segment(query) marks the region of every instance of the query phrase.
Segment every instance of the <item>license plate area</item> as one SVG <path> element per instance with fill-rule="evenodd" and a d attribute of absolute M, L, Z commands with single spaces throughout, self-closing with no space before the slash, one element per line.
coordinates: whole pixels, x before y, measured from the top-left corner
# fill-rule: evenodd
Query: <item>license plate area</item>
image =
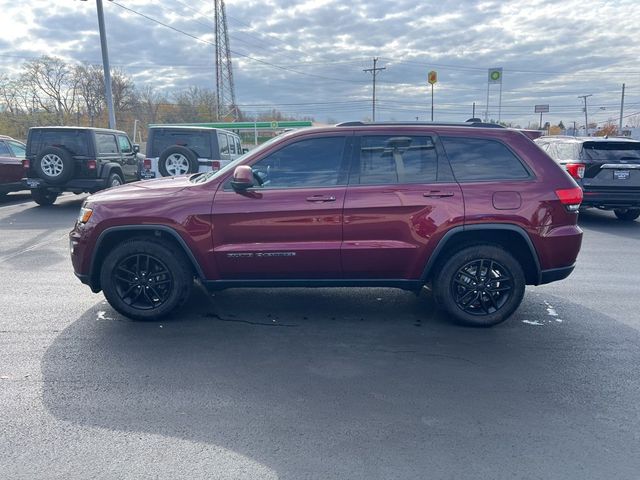
<path fill-rule="evenodd" d="M 616 180 L 628 180 L 630 177 L 630 170 L 613 170 L 613 179 Z"/>
<path fill-rule="evenodd" d="M 33 188 L 38 188 L 41 184 L 42 183 L 41 180 L 33 179 L 27 179 L 26 182 L 25 182 L 28 187 Z"/>

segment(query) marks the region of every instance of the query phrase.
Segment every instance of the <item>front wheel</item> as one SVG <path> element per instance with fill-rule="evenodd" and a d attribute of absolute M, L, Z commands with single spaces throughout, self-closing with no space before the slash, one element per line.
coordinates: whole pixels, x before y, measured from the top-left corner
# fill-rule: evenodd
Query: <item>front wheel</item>
<path fill-rule="evenodd" d="M 505 321 L 519 306 L 524 295 L 525 283 L 523 269 L 515 258 L 500 247 L 489 245 L 478 245 L 465 248 L 452 256 L 443 264 L 434 281 L 434 292 L 437 303 L 458 322 L 472 326 L 489 327 Z"/>
<path fill-rule="evenodd" d="M 164 242 L 153 239 L 134 239 L 116 246 L 106 257 L 101 268 L 100 277 L 101 284 L 105 297 L 113 308 L 127 317 L 138 320 L 155 320 L 168 314 L 183 304 L 189 296 L 193 283 L 193 275 L 187 258 L 176 248 Z"/>
<path fill-rule="evenodd" d="M 50 206 L 55 202 L 59 195 L 58 193 L 40 189 L 32 189 L 31 192 L 31 197 L 38 205 L 43 206 Z"/>
<path fill-rule="evenodd" d="M 640 217 L 640 208 L 631 208 L 629 209 L 614 209 L 614 213 L 619 220 L 626 221 L 633 221 Z"/>

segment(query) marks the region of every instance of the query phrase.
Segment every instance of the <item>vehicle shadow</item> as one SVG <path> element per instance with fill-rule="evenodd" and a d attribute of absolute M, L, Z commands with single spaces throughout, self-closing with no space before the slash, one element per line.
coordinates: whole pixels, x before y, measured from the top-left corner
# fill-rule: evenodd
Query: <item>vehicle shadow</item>
<path fill-rule="evenodd" d="M 609 234 L 630 238 L 640 238 L 640 220 L 630 222 L 618 220 L 612 212 L 589 209 L 590 210 L 581 211 L 579 215 L 578 224 L 583 228 Z"/>
<path fill-rule="evenodd" d="M 569 478 L 580 470 L 582 478 L 606 478 L 622 464 L 640 468 L 637 452 L 640 411 L 637 400 L 639 380 L 638 370 L 640 335 L 622 325 L 612 331 L 609 319 L 572 304 L 564 307 L 574 321 L 543 320 L 540 326 L 523 323 L 526 319 L 539 320 L 545 304 L 539 295 L 529 294 L 523 306 L 510 321 L 490 330 L 456 327 L 434 309 L 430 296 L 385 289 L 300 289 L 268 290 L 242 289 L 216 293 L 212 298 L 198 289 L 177 317 L 157 323 L 130 322 L 100 302 L 57 336 L 42 359 L 42 397 L 47 410 L 60 421 L 117 431 L 143 432 L 217 445 L 246 456 L 274 470 L 281 479 L 320 478 L 420 478 L 452 478 L 478 478 L 502 478 L 496 469 L 507 457 L 515 460 L 501 468 L 505 478 L 527 477 L 530 472 L 554 472 L 556 478 Z M 622 352 L 623 363 L 611 362 L 607 350 Z"/>
<path fill-rule="evenodd" d="M 6 195 L 0 195 L 0 206 L 7 205 L 15 204 L 16 203 L 20 203 L 31 200 L 31 194 L 27 191 L 23 193 L 23 192 L 10 193 Z"/>

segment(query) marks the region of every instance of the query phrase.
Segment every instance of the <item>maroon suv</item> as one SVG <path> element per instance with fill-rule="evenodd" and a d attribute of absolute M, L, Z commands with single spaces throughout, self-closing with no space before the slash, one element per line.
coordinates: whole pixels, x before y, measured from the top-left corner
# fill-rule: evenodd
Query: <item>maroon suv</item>
<path fill-rule="evenodd" d="M 220 171 L 134 183 L 95 194 L 86 199 L 70 237 L 72 262 L 77 276 L 95 292 L 102 290 L 113 308 L 132 319 L 152 319 L 168 314 L 187 300 L 195 277 L 210 290 L 238 287 L 333 287 L 356 286 L 396 287 L 417 292 L 429 284 L 440 306 L 459 322 L 484 326 L 494 325 L 508 318 L 521 303 L 526 284 L 537 285 L 565 278 L 572 272 L 581 244 L 582 232 L 576 223 L 582 192 L 570 176 L 520 131 L 479 124 L 367 124 L 352 121 L 334 127 L 299 130 L 279 136 L 237 159 Z"/>

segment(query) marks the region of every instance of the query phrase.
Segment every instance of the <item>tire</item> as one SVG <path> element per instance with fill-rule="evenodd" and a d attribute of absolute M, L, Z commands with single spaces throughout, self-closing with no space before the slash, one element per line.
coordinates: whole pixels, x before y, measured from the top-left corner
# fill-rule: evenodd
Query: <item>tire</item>
<path fill-rule="evenodd" d="M 107 179 L 106 188 L 110 188 L 122 185 L 124 182 L 120 174 L 116 173 L 111 173 Z"/>
<path fill-rule="evenodd" d="M 160 155 L 158 163 L 158 167 L 159 171 L 162 176 L 174 176 L 195 173 L 198 171 L 198 163 L 196 154 L 191 150 L 182 146 L 173 146 L 164 150 Z"/>
<path fill-rule="evenodd" d="M 43 206 L 49 206 L 53 204 L 59 196 L 59 193 L 55 192 L 48 191 L 43 189 L 32 189 L 31 192 L 31 197 L 38 205 Z"/>
<path fill-rule="evenodd" d="M 190 263 L 183 253 L 169 244 L 155 239 L 145 238 L 129 240 L 116 246 L 105 258 L 100 273 L 101 285 L 106 299 L 114 309 L 123 315 L 135 320 L 156 320 L 167 315 L 182 305 L 188 298 L 193 285 L 193 275 Z"/>
<path fill-rule="evenodd" d="M 614 209 L 614 213 L 619 220 L 624 221 L 633 221 L 640 217 L 640 209 L 636 208 L 631 208 L 629 209 Z"/>
<path fill-rule="evenodd" d="M 34 167 L 39 177 L 54 185 L 60 185 L 65 183 L 73 176 L 74 162 L 71 154 L 67 149 L 56 147 L 48 147 L 41 151 L 36 158 Z"/>
<path fill-rule="evenodd" d="M 451 256 L 440 268 L 434 282 L 434 291 L 436 302 L 459 323 L 470 326 L 489 327 L 505 321 L 519 306 L 523 298 L 525 287 L 525 279 L 522 267 L 513 256 L 500 247 L 491 245 L 478 245 L 465 248 Z"/>

